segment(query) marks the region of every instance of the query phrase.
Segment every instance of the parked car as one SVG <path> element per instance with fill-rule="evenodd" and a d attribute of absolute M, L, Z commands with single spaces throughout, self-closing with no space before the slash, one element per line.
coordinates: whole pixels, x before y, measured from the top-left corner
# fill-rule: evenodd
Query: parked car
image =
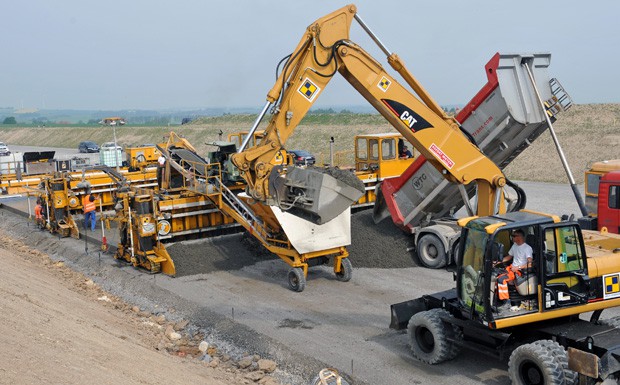
<path fill-rule="evenodd" d="M 106 142 L 101 145 L 101 150 L 113 151 L 115 146 L 114 142 Z M 116 149 L 122 151 L 122 147 L 118 145 L 117 144 Z"/>
<path fill-rule="evenodd" d="M 316 161 L 314 156 L 308 152 L 304 150 L 290 150 L 292 151 L 288 151 L 293 157 L 296 166 L 297 165 L 314 165 Z"/>
<path fill-rule="evenodd" d="M 5 143 L 1 142 L 0 143 L 0 156 L 4 156 L 12 154 L 11 153 L 8 147 Z"/>
<path fill-rule="evenodd" d="M 91 141 L 84 141 L 79 143 L 78 149 L 80 153 L 93 153 L 101 151 L 99 147 L 95 142 Z"/>

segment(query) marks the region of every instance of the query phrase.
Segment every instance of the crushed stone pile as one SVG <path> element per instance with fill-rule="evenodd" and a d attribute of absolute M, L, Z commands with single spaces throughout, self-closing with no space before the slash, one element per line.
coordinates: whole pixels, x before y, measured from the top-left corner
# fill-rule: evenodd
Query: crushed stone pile
<path fill-rule="evenodd" d="M 255 239 L 246 233 L 215 237 L 209 239 L 179 242 L 167 245 L 167 250 L 174 261 L 178 277 L 221 271 L 237 270 L 265 260 L 276 259 L 278 257 L 270 253 Z M 354 267 L 378 268 L 401 268 L 418 266 L 412 252 L 406 251 L 412 242 L 412 237 L 406 234 L 387 219 L 376 225 L 374 223 L 371 209 L 352 214 L 351 222 L 352 242 L 348 249 Z"/>
<path fill-rule="evenodd" d="M 382 268 L 399 268 L 414 267 L 418 265 L 412 252 L 408 252 L 406 249 L 412 245 L 412 236 L 405 233 L 400 229 L 394 225 L 389 217 L 378 224 L 374 223 L 372 216 L 372 210 L 365 210 L 365 211 L 354 213 L 351 218 L 351 244 L 348 249 L 353 267 Z"/>
<path fill-rule="evenodd" d="M 207 273 L 218 271 L 225 271 L 238 270 L 264 260 L 272 259 L 278 257 L 268 252 L 256 241 L 247 239 L 249 235 L 241 234 L 235 234 L 206 239 L 181 242 L 167 245 L 166 248 L 175 263 L 177 277 Z"/>

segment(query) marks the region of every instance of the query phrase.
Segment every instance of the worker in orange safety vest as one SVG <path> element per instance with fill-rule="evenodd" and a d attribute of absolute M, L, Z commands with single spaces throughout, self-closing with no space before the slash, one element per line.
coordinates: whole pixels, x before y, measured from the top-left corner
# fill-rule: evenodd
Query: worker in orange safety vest
<path fill-rule="evenodd" d="M 96 196 L 88 192 L 82 199 L 83 210 L 84 214 L 84 228 L 87 229 L 90 221 L 91 232 L 95 230 L 96 222 Z"/>
<path fill-rule="evenodd" d="M 43 215 L 43 207 L 40 199 L 37 199 L 36 205 L 34 210 L 35 214 L 35 219 L 36 225 L 41 229 L 45 228 L 44 227 L 44 223 L 45 223 Z"/>

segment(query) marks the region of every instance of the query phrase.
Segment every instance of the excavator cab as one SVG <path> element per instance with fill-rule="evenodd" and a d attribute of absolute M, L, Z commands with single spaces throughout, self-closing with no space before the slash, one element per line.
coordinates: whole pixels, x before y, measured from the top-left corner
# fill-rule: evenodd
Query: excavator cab
<path fill-rule="evenodd" d="M 457 268 L 457 289 L 458 305 L 469 318 L 478 318 L 490 324 L 500 324 L 505 319 L 586 304 L 592 289 L 589 281 L 583 240 L 579 226 L 573 222 L 560 222 L 559 218 L 525 211 L 480 218 L 475 217 L 461 219 L 460 224 L 464 226 L 461 237 L 464 241 L 461 246 L 462 257 Z M 509 284 L 509 299 L 508 306 L 501 306 L 502 302 L 498 298 L 498 277 L 506 273 L 506 266 L 499 263 L 504 259 L 513 243 L 511 235 L 517 229 L 523 231 L 526 243 L 532 248 L 533 256 L 532 266 L 521 270 Z"/>

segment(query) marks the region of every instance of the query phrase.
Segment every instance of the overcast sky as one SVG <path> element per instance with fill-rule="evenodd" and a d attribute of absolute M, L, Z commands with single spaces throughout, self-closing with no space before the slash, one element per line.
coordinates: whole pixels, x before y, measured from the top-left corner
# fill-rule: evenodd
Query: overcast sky
<path fill-rule="evenodd" d="M 275 66 L 281 58 L 292 51 L 311 22 L 347 4 L 343 2 L 320 0 L 186 0 L 168 1 L 146 0 L 23 0 L 1 2 L 0 107 L 63 109 L 172 109 L 219 107 L 261 107 L 275 79 Z M 487 80 L 482 68 L 495 52 L 550 52 L 552 56 L 549 74 L 558 78 L 577 103 L 620 102 L 620 1 L 548 1 L 532 0 L 510 1 L 485 0 L 453 1 L 357 0 L 358 13 L 390 50 L 399 54 L 414 75 L 440 104 L 461 104 L 469 101 Z M 343 79 L 334 80 L 317 101 L 316 106 L 365 105 L 365 101 Z M 384 63 L 384 57 L 355 22 L 350 37 Z"/>

